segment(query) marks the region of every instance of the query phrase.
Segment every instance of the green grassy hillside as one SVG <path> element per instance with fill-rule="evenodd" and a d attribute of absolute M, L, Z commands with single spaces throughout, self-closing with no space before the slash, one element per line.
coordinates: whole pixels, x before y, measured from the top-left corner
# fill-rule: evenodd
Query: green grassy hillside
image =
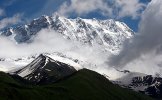
<path fill-rule="evenodd" d="M 153 100 L 147 96 L 125 89 L 113 84 L 106 79 L 106 78 L 99 74 L 95 72 L 86 69 L 82 69 L 69 77 L 66 78 L 58 81 L 59 82 L 49 84 L 47 85 L 41 85 L 23 84 L 26 83 L 23 79 L 9 76 L 9 75 L 2 72 L 0 72 L 0 100 Z"/>

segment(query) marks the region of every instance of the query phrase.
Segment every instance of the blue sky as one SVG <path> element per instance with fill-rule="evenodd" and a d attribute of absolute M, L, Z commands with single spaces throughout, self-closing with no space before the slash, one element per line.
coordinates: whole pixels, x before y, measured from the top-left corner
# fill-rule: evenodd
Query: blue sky
<path fill-rule="evenodd" d="M 1 8 L 4 12 L 3 15 L 0 16 L 0 20 L 4 19 L 5 18 L 14 16 L 16 14 L 21 14 L 21 18 L 23 22 L 23 23 L 27 23 L 33 19 L 45 14 L 46 15 L 51 15 L 55 12 L 59 10 L 62 5 L 66 2 L 68 3 L 73 2 L 70 0 L 0 0 L 0 10 Z M 141 17 L 133 18 L 131 17 L 133 16 L 124 16 L 120 18 L 118 18 L 106 15 L 106 16 L 100 13 L 103 10 L 101 9 L 102 10 L 97 10 L 89 11 L 89 13 L 78 14 L 78 13 L 73 10 L 73 11 L 69 13 L 68 17 L 73 18 L 78 17 L 89 18 L 106 19 L 111 18 L 115 18 L 117 20 L 125 22 L 127 25 L 135 31 L 139 30 L 138 29 L 138 25 L 140 18 Z M 147 4 L 149 0 L 141 0 L 142 3 Z M 104 0 L 107 1 L 112 1 L 110 0 Z M 85 11 L 84 8 L 83 11 Z M 143 8 L 142 11 L 144 10 Z M 135 1 L 137 0 L 133 0 Z"/>

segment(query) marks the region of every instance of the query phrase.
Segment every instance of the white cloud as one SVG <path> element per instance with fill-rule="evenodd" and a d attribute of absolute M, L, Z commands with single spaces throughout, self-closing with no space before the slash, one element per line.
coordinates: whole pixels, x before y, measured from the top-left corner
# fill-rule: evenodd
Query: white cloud
<path fill-rule="evenodd" d="M 135 18 L 139 17 L 141 15 L 141 11 L 143 11 L 146 6 L 144 3 L 139 2 L 139 0 L 116 0 L 116 4 L 117 8 L 121 9 L 118 11 L 118 17 L 121 18 L 127 16 L 131 16 L 129 17 Z"/>
<path fill-rule="evenodd" d="M 108 5 L 104 2 L 106 0 L 71 0 L 70 3 L 70 5 L 67 1 L 65 2 L 64 2 L 62 6 L 60 8 L 58 12 L 61 14 L 66 16 L 70 14 L 68 13 L 73 13 L 73 12 L 79 15 L 82 15 L 87 14 L 96 10 L 99 10 L 103 13 L 111 14 L 112 10 L 111 12 L 112 8 L 111 10 Z"/>
<path fill-rule="evenodd" d="M 87 45 L 83 45 L 79 42 L 75 42 L 70 40 L 65 39 L 61 34 L 49 29 L 44 29 L 40 31 L 34 39 L 32 43 L 26 43 L 17 45 L 12 41 L 11 41 L 5 37 L 0 37 L 0 49 L 1 47 L 0 53 L 0 57 L 5 58 L 14 58 L 27 56 L 35 54 L 46 53 L 46 52 L 49 53 L 58 52 L 63 54 L 74 59 L 79 59 L 86 69 L 87 68 L 100 72 L 102 74 L 104 73 L 114 78 L 118 76 L 112 76 L 115 74 L 111 74 L 115 71 L 112 67 L 111 69 L 113 70 L 108 70 L 109 68 L 105 62 L 106 61 L 109 54 L 108 53 L 103 53 L 103 48 L 99 45 L 97 45 L 94 47 Z M 0 70 L 10 70 L 8 69 L 11 68 L 6 65 L 1 63 L 0 66 L 1 69 Z M 5 66 L 2 66 L 3 65 Z"/>
<path fill-rule="evenodd" d="M 144 9 L 145 5 L 145 4 L 139 2 L 139 0 L 71 0 L 70 2 L 66 1 L 64 2 L 58 11 L 58 13 L 65 16 L 69 16 L 72 13 L 74 13 L 78 15 L 78 16 L 82 16 L 92 12 L 97 11 L 104 16 L 113 17 L 122 18 L 128 16 L 132 17 L 133 18 L 137 18 L 140 14 L 143 9 Z"/>
<path fill-rule="evenodd" d="M 16 14 L 12 17 L 7 18 L 9 17 L 5 18 L 4 17 L 1 21 L 0 19 L 0 29 L 4 28 L 9 25 L 13 25 L 18 23 L 21 22 L 21 16 L 23 15 L 19 14 Z"/>
<path fill-rule="evenodd" d="M 61 37 L 59 34 L 53 31 L 46 29 L 41 31 L 40 31 L 36 37 L 34 39 L 32 43 L 26 43 L 20 44 L 18 45 L 14 43 L 14 42 L 10 40 L 5 37 L 1 36 L 0 39 L 0 44 L 1 42 L 0 49 L 1 47 L 0 53 L 0 57 L 9 57 L 28 56 L 32 54 L 36 54 L 39 53 L 37 54 L 44 52 L 50 52 L 55 51 L 57 50 L 61 52 L 63 50 L 67 51 L 68 48 L 71 48 L 70 42 L 69 42 L 62 38 Z"/>
<path fill-rule="evenodd" d="M 17 45 L 12 41 L 11 41 L 5 37 L 0 36 L 0 44 L 1 42 L 0 49 L 1 47 L 0 53 L 0 57 L 6 57 L 23 56 L 28 56 L 34 54 L 38 54 L 46 52 L 60 52 L 66 54 L 73 54 L 74 58 L 80 57 L 84 57 L 84 59 L 94 59 L 94 57 L 96 55 L 103 55 L 99 53 L 103 49 L 98 49 L 103 47 L 97 46 L 93 48 L 91 46 L 85 45 L 85 46 L 83 45 L 79 42 L 68 40 L 64 38 L 63 37 L 61 34 L 54 31 L 50 29 L 43 29 L 35 36 L 33 42 L 31 43 L 25 43 Z M 81 55 L 79 56 L 75 57 L 75 55 Z M 99 57 L 95 57 L 95 58 L 101 58 Z M 95 59 L 99 61 L 98 62 L 100 61 L 97 59 Z M 93 60 L 91 61 L 95 61 L 95 60 Z M 105 57 L 107 58 L 106 55 Z M 83 49 L 80 49 L 81 48 Z M 88 51 L 90 52 L 87 52 Z M 94 52 L 95 51 L 97 52 Z"/>
<path fill-rule="evenodd" d="M 131 43 L 126 44 L 123 49 L 120 53 L 119 55 L 115 56 L 112 57 L 112 61 L 110 62 L 113 66 L 124 67 L 128 68 L 132 70 L 137 71 L 151 73 L 159 72 L 160 74 L 162 71 L 162 63 L 161 65 L 162 59 L 161 61 L 162 53 L 162 24 L 161 20 L 162 16 L 162 1 L 160 0 L 152 0 L 148 5 L 146 9 L 142 14 L 141 21 L 139 25 L 139 33 L 129 42 Z"/>

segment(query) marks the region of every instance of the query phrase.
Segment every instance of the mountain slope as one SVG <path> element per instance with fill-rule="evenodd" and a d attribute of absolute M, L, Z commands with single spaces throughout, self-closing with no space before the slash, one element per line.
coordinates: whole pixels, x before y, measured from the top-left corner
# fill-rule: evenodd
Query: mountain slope
<path fill-rule="evenodd" d="M 162 98 L 162 79 L 161 77 L 157 77 L 150 75 L 143 74 L 141 73 L 137 73 L 127 72 L 127 75 L 124 76 L 120 78 L 113 82 L 113 83 L 118 84 L 123 87 L 131 89 L 136 91 L 141 92 L 155 98 Z"/>
<path fill-rule="evenodd" d="M 34 55 L 25 56 L 17 57 L 5 58 L 1 58 L 0 56 L 0 71 L 11 72 L 17 69 L 19 69 L 24 66 L 26 66 L 39 56 L 41 54 L 32 54 Z M 42 54 L 47 56 L 53 59 L 54 60 L 64 63 L 65 63 L 71 66 L 74 66 L 77 71 L 79 69 L 83 67 L 81 65 L 78 60 L 79 59 L 73 59 L 72 57 L 68 57 L 68 56 L 62 53 L 56 52 L 52 52 L 54 53 L 42 53 Z"/>
<path fill-rule="evenodd" d="M 17 71 L 13 73 L 16 74 L 24 78 L 25 79 L 30 81 L 36 84 L 52 82 L 54 82 L 62 78 L 70 75 L 75 72 L 76 72 L 75 68 L 74 68 L 71 66 L 67 64 L 54 60 L 51 58 L 45 55 L 42 54 L 40 55 L 34 60 L 29 64 L 23 68 L 22 68 Z"/>
<path fill-rule="evenodd" d="M 49 100 L 54 100 L 52 99 L 61 100 L 152 100 L 152 99 L 146 96 L 139 93 L 124 89 L 118 86 L 113 84 L 103 76 L 95 72 L 86 69 L 82 69 L 74 74 L 61 80 L 56 83 L 45 85 L 25 85 L 21 83 L 17 82 L 18 78 L 16 80 L 12 77 L 4 73 L 0 73 L 0 94 L 1 100 Z"/>
<path fill-rule="evenodd" d="M 2 31 L 3 32 L 0 32 L 1 35 L 6 36 L 17 43 L 30 42 L 32 41 L 33 37 L 35 37 L 38 32 L 39 34 L 39 31 L 46 28 L 51 29 L 63 35 L 64 38 L 69 39 L 73 41 L 79 41 L 82 43 L 92 45 L 98 44 L 104 46 L 106 50 L 113 52 L 115 52 L 119 51 L 124 40 L 128 39 L 132 37 L 134 33 L 125 23 L 113 20 L 113 19 L 104 20 L 90 19 L 81 19 L 83 18 L 70 19 L 60 16 L 56 14 L 57 15 L 51 16 L 42 16 L 39 18 L 35 19 L 30 23 L 26 25 L 24 25 L 18 26 L 14 28 L 10 28 Z"/>

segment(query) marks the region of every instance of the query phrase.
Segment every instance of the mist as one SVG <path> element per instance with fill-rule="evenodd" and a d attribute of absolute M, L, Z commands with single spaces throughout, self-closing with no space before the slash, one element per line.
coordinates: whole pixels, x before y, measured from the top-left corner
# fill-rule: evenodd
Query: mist
<path fill-rule="evenodd" d="M 11 40 L 6 37 L 0 37 L 0 41 L 1 43 L 0 47 L 1 49 L 0 53 L 0 57 L 9 58 L 14 57 L 18 57 L 27 56 L 35 54 L 46 53 L 59 52 L 67 55 L 72 56 L 75 58 L 80 57 L 80 59 L 93 59 L 94 63 L 97 60 L 99 61 L 100 58 L 107 58 L 108 57 L 104 54 L 102 54 L 104 47 L 101 46 L 96 44 L 95 46 L 86 45 L 78 41 L 74 41 L 70 40 L 64 38 L 62 34 L 56 32 L 56 31 L 49 29 L 44 29 L 37 33 L 37 35 L 32 38 L 31 43 L 25 43 L 17 44 Z M 109 54 L 108 52 L 107 54 Z"/>
<path fill-rule="evenodd" d="M 65 38 L 61 38 L 61 36 L 57 33 L 49 29 L 45 29 L 43 30 L 42 30 L 33 38 L 32 43 L 25 43 L 17 44 L 13 41 L 12 41 L 6 37 L 0 37 L 0 43 L 1 41 L 0 49 L 1 47 L 0 56 L 3 57 L 13 57 L 26 56 L 38 53 L 38 54 L 41 53 L 45 52 L 64 51 L 69 49 L 72 48 L 72 45 L 70 41 L 63 39 Z"/>
<path fill-rule="evenodd" d="M 31 55 L 39 54 L 44 53 L 51 53 L 58 52 L 63 54 L 74 59 L 79 59 L 77 60 L 81 61 L 81 65 L 83 68 L 87 68 L 93 70 L 94 70 L 102 74 L 106 74 L 112 78 L 114 77 L 114 74 L 112 74 L 115 70 L 112 68 L 108 67 L 106 63 L 105 62 L 107 61 L 107 57 L 111 54 L 108 52 L 103 52 L 104 49 L 105 48 L 100 45 L 96 44 L 95 46 L 86 45 L 76 41 L 72 41 L 64 38 L 62 34 L 56 32 L 56 31 L 49 29 L 43 29 L 34 37 L 29 41 L 33 41 L 30 43 L 26 43 L 16 44 L 15 41 L 9 39 L 9 37 L 0 37 L 0 41 L 1 43 L 0 47 L 1 49 L 0 54 L 0 58 L 12 58 L 27 57 Z M 11 69 L 11 68 L 7 66 L 10 64 L 5 64 L 3 63 L 0 70 L 6 70 L 4 71 Z M 19 66 L 14 66 L 17 67 Z"/>

